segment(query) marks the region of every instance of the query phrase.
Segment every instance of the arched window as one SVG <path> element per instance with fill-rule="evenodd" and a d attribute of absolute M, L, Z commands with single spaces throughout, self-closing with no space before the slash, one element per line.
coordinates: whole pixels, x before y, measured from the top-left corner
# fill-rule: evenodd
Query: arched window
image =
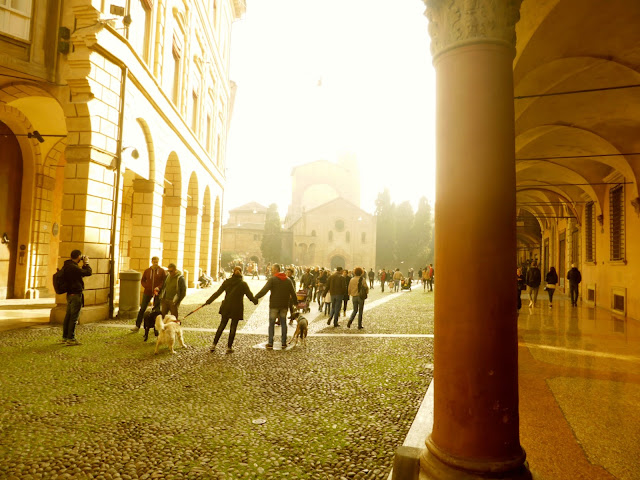
<path fill-rule="evenodd" d="M 316 236 L 316 232 L 317 231 L 313 230 L 312 229 L 311 236 L 315 237 Z"/>
<path fill-rule="evenodd" d="M 335 227 L 336 231 L 341 232 L 344 230 L 344 221 L 340 219 L 337 219 L 335 223 Z"/>
<path fill-rule="evenodd" d="M 361 243 L 366 243 L 366 234 L 364 231 L 361 235 Z"/>
<path fill-rule="evenodd" d="M 346 242 L 349 243 L 350 241 L 350 233 L 348 230 L 345 235 Z"/>
<path fill-rule="evenodd" d="M 328 235 L 328 239 L 329 241 L 333 241 L 333 231 L 329 231 Z"/>

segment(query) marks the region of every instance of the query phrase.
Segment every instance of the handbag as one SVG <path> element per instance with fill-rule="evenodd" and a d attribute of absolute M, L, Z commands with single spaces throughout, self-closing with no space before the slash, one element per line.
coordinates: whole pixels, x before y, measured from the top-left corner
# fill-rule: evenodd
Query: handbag
<path fill-rule="evenodd" d="M 547 284 L 546 283 L 545 290 L 551 289 L 555 289 L 556 287 L 556 285 L 554 284 Z"/>

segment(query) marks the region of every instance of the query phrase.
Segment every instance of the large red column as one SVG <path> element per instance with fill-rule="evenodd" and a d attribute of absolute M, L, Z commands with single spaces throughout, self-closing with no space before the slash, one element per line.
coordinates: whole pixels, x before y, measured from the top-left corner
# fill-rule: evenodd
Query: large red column
<path fill-rule="evenodd" d="M 437 82 L 437 192 L 435 208 L 436 234 L 435 240 L 436 260 L 434 370 L 435 394 L 433 431 L 426 441 L 427 448 L 421 458 L 421 477 L 432 479 L 465 479 L 494 477 L 517 479 L 531 477 L 524 463 L 525 455 L 519 441 L 517 346 L 514 123 L 512 62 L 515 54 L 515 24 L 518 20 L 520 0 L 426 0 Z"/>

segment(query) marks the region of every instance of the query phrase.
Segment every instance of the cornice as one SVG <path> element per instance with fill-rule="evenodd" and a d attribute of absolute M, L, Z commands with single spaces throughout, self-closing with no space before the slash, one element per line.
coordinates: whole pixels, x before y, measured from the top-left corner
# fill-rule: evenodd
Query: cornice
<path fill-rule="evenodd" d="M 481 43 L 490 43 L 499 44 L 515 49 L 516 40 L 515 25 L 519 19 L 520 15 L 519 11 L 522 0 L 423 0 L 427 7 L 425 13 L 429 21 L 429 32 L 431 39 L 431 52 L 434 60 L 441 54 L 452 49 L 467 45 Z"/>

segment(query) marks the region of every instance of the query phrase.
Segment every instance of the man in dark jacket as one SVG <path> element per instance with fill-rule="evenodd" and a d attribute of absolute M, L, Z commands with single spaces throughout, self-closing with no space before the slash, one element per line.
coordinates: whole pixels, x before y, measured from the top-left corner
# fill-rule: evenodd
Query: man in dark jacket
<path fill-rule="evenodd" d="M 567 275 L 567 279 L 569 280 L 570 294 L 571 302 L 572 306 L 577 306 L 578 294 L 578 287 L 581 280 L 581 274 L 577 267 L 573 263 Z"/>
<path fill-rule="evenodd" d="M 209 305 L 225 291 L 225 297 L 220 306 L 219 312 L 221 316 L 221 321 L 216 332 L 210 352 L 214 353 L 218 342 L 230 318 L 231 322 L 227 346 L 227 353 L 233 353 L 232 348 L 237 328 L 238 322 L 244 318 L 244 305 L 243 301 L 245 294 L 250 301 L 257 305 L 258 301 L 254 297 L 246 282 L 243 280 L 241 267 L 234 267 L 233 275 L 224 281 L 220 287 L 204 304 Z"/>
<path fill-rule="evenodd" d="M 269 303 L 269 316 L 268 343 L 265 347 L 269 349 L 273 348 L 273 340 L 274 334 L 276 317 L 280 321 L 282 333 L 282 347 L 284 350 L 287 346 L 287 327 L 286 318 L 287 312 L 291 299 L 297 300 L 296 293 L 293 284 L 289 279 L 286 274 L 281 273 L 280 265 L 274 264 L 272 267 L 271 276 L 259 293 L 255 295 L 256 300 L 262 297 L 268 292 L 271 292 Z"/>
<path fill-rule="evenodd" d="M 141 326 L 144 314 L 151 299 L 153 299 L 154 306 L 153 310 L 160 310 L 160 305 L 159 292 L 163 285 L 166 277 L 166 272 L 163 268 L 159 266 L 159 258 L 155 255 L 152 259 L 152 265 L 147 269 L 144 272 L 141 279 L 141 284 L 143 288 L 143 294 L 139 312 L 136 320 L 135 327 L 131 329 L 134 332 L 138 332 Z"/>
<path fill-rule="evenodd" d="M 374 288 L 374 284 L 375 274 L 372 268 L 371 267 L 369 273 L 368 271 L 368 275 L 370 286 L 371 290 L 372 289 Z"/>
<path fill-rule="evenodd" d="M 328 278 L 327 287 L 331 295 L 331 303 L 332 301 L 331 312 L 326 325 L 330 325 L 333 317 L 334 320 L 334 327 L 338 327 L 340 312 L 344 297 L 347 293 L 347 285 L 345 281 L 345 278 L 342 273 L 342 267 L 337 267 L 336 271 Z"/>
<path fill-rule="evenodd" d="M 84 305 L 84 295 L 83 297 L 84 284 L 83 277 L 92 276 L 92 270 L 89 264 L 89 260 L 87 256 L 83 256 L 80 250 L 72 250 L 70 257 L 72 258 L 66 260 L 62 268 L 67 289 L 67 309 L 63 324 L 63 335 L 62 342 L 69 346 L 75 346 L 80 344 L 75 337 L 75 330 L 81 309 Z M 83 261 L 83 267 L 79 266 L 80 261 Z"/>
<path fill-rule="evenodd" d="M 530 299 L 529 307 L 535 307 L 536 302 L 539 288 L 541 281 L 541 274 L 540 270 L 537 265 L 537 261 L 533 261 L 530 268 L 528 269 L 526 277 L 526 282 Z"/>
<path fill-rule="evenodd" d="M 169 312 L 177 318 L 178 318 L 178 307 L 186 295 L 186 283 L 184 277 L 174 263 L 170 263 L 167 268 L 169 275 L 167 275 L 164 282 L 160 293 L 161 305 L 161 312 L 164 317 Z"/>

